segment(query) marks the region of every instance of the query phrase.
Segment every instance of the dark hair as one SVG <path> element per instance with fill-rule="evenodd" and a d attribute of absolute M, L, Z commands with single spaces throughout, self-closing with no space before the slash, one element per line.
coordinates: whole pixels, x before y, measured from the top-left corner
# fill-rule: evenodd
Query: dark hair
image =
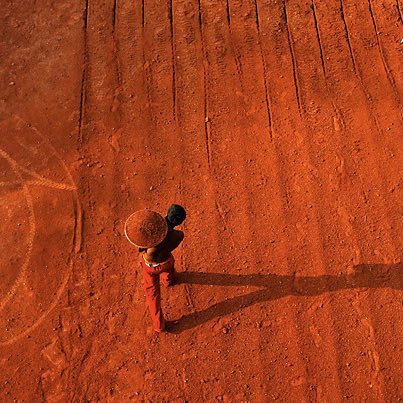
<path fill-rule="evenodd" d="M 186 217 L 186 213 L 185 209 L 181 206 L 177 204 L 172 204 L 169 208 L 167 214 L 166 219 L 169 225 L 173 227 L 180 225 L 184 221 Z"/>

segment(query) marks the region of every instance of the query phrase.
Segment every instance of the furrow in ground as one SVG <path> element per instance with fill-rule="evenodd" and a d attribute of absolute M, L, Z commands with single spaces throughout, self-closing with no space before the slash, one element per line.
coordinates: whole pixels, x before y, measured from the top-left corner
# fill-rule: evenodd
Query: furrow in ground
<path fill-rule="evenodd" d="M 251 247 L 255 272 L 265 276 L 273 276 L 273 284 L 268 288 L 263 288 L 260 301 L 267 301 L 254 312 L 254 316 L 258 330 L 257 345 L 262 372 L 267 375 L 264 380 L 264 391 L 266 398 L 280 396 L 287 400 L 288 393 L 298 397 L 299 401 L 308 400 L 307 386 L 310 382 L 304 361 L 301 357 L 302 341 L 299 337 L 298 329 L 299 325 L 294 306 L 287 303 L 292 292 L 286 280 L 282 286 L 281 281 L 277 282 L 276 278 L 292 279 L 293 271 L 286 256 L 291 247 L 288 243 L 289 225 L 285 185 L 283 173 L 279 171 L 278 156 L 276 152 L 277 130 L 273 130 L 273 147 L 270 143 L 270 130 L 276 126 L 278 116 L 273 114 L 273 120 L 267 121 L 266 96 L 272 97 L 269 72 L 273 65 L 271 60 L 267 65 L 271 67 L 266 70 L 267 52 L 271 52 L 266 45 L 269 34 L 266 30 L 266 23 L 259 23 L 259 30 L 256 21 L 256 4 L 250 2 L 233 5 L 232 31 L 241 52 L 241 60 L 244 67 L 242 78 L 244 87 L 249 89 L 240 96 L 240 104 L 243 111 L 243 117 L 239 123 L 243 135 L 238 142 L 246 142 L 243 148 L 244 168 L 247 179 L 245 183 L 246 194 L 253 195 L 249 200 L 250 214 L 252 218 L 252 242 Z M 259 3 L 259 13 L 263 22 L 268 19 L 265 7 Z M 286 339 L 278 339 L 277 334 L 280 329 L 291 336 Z M 279 118 L 279 128 L 282 125 Z"/>
<path fill-rule="evenodd" d="M 205 89 L 206 115 L 202 117 L 207 125 L 210 152 L 207 189 L 208 193 L 207 208 L 213 210 L 209 218 L 214 220 L 219 231 L 216 235 L 217 250 L 213 252 L 214 259 L 207 272 L 230 273 L 239 266 L 239 253 L 236 249 L 248 238 L 248 220 L 243 211 L 238 210 L 240 223 L 235 227 L 231 221 L 234 204 L 246 205 L 242 200 L 246 196 L 239 190 L 244 188 L 238 178 L 232 176 L 235 160 L 234 151 L 231 147 L 231 131 L 236 119 L 235 113 L 236 104 L 232 109 L 228 104 L 228 94 L 233 92 L 233 79 L 238 73 L 232 55 L 228 53 L 229 33 L 227 24 L 221 24 L 226 18 L 226 9 L 217 4 L 206 6 L 202 3 L 200 8 L 202 29 L 195 38 L 204 41 L 197 46 L 205 55 L 203 62 L 205 71 L 203 78 Z M 230 354 L 232 343 L 221 330 L 227 329 L 230 324 L 236 322 L 237 312 L 230 309 L 230 299 L 233 295 L 233 291 L 225 288 L 212 288 L 209 294 L 195 295 L 195 299 L 203 297 L 204 309 L 195 314 L 200 322 L 200 330 L 210 335 L 213 340 L 208 350 L 208 354 L 219 354 L 223 360 Z M 231 366 L 222 365 L 221 360 L 221 368 L 211 364 L 204 372 L 208 377 L 219 379 L 215 388 L 209 391 L 203 389 L 203 396 L 207 399 L 212 399 L 218 395 L 227 393 L 232 389 L 234 393 L 243 394 L 246 398 L 250 392 L 235 380 L 241 379 L 244 369 L 239 367 L 237 363 Z M 185 106 L 185 101 L 178 97 L 178 102 L 183 101 L 180 110 L 186 112 L 186 116 L 181 112 L 182 125 L 191 126 L 191 110 Z M 189 79 L 186 75 L 186 71 L 181 71 L 178 64 L 178 73 L 184 81 Z M 184 96 L 190 97 L 185 85 L 179 89 Z M 198 66 L 190 66 L 194 73 Z M 236 187 L 238 191 L 238 197 L 234 196 Z M 228 136 L 221 136 L 220 133 L 228 133 Z M 214 357 L 212 362 L 219 362 Z M 230 130 L 228 124 L 232 125 Z"/>
<path fill-rule="evenodd" d="M 84 249 L 78 264 L 79 269 L 88 271 L 90 287 L 90 299 L 86 298 L 80 308 L 83 313 L 91 307 L 91 321 L 82 318 L 81 328 L 88 342 L 84 344 L 85 364 L 72 370 L 71 382 L 76 383 L 77 376 L 83 376 L 88 381 L 75 387 L 77 398 L 110 398 L 110 386 L 116 381 L 116 371 L 110 371 L 113 365 L 121 365 L 127 355 L 126 346 L 119 343 L 119 338 L 128 340 L 133 329 L 127 328 L 127 324 L 143 323 L 141 312 L 145 312 L 144 301 L 139 299 L 133 303 L 133 288 L 138 287 L 137 266 L 130 261 L 136 255 L 129 252 L 130 247 L 123 235 L 124 218 L 134 210 L 144 206 L 144 198 L 140 199 L 136 193 L 147 194 L 144 176 L 140 174 L 136 182 L 136 168 L 143 169 L 145 152 L 139 148 L 124 147 L 130 137 L 125 135 L 136 127 L 123 121 L 135 109 L 140 117 L 140 99 L 134 108 L 124 96 L 125 92 L 122 86 L 127 71 L 119 65 L 120 49 L 128 49 L 127 38 L 119 37 L 130 25 L 128 11 L 123 4 L 119 7 L 111 0 L 102 4 L 90 4 L 87 39 L 89 56 L 86 101 L 87 124 L 80 148 L 82 159 L 80 187 L 84 210 Z M 135 319 L 132 310 L 136 303 L 139 308 Z M 137 349 L 136 358 L 142 361 L 142 352 Z M 126 203 L 117 203 L 125 194 Z M 134 385 L 142 382 L 138 379 L 133 379 Z M 115 347 L 104 350 L 104 345 Z M 140 81 L 138 88 L 145 87 Z M 92 346 L 90 351 L 88 343 Z"/>
<path fill-rule="evenodd" d="M 84 4 L 83 17 L 83 25 L 84 23 L 83 32 L 83 64 L 81 84 L 80 99 L 79 111 L 78 130 L 78 141 L 80 144 L 83 140 L 83 129 L 85 121 L 85 100 L 87 75 L 88 53 L 87 33 L 88 29 L 89 11 L 89 0 L 86 0 Z"/>
<path fill-rule="evenodd" d="M 149 185 L 147 191 L 149 205 L 164 214 L 171 203 L 183 204 L 181 188 L 183 184 L 181 150 L 176 113 L 177 109 L 176 66 L 178 62 L 176 58 L 174 41 L 176 29 L 173 3 L 166 3 L 162 5 L 157 1 L 145 2 L 146 13 L 144 26 L 142 31 L 143 67 L 145 71 L 147 102 L 143 103 L 143 112 L 148 117 L 140 135 L 145 137 L 145 158 L 143 159 L 145 179 Z M 153 401 L 163 398 L 168 398 L 178 392 L 176 384 L 168 385 L 164 376 L 167 367 L 160 367 L 162 357 L 168 357 L 179 349 L 173 340 L 164 342 L 163 336 L 152 335 L 153 331 L 151 326 L 147 332 L 149 348 L 145 355 L 144 366 L 144 383 L 141 395 L 145 398 Z M 177 295 L 175 289 L 162 290 L 162 301 L 164 314 L 168 320 L 176 317 L 178 307 L 186 304 L 186 295 Z M 180 262 L 180 251 L 175 251 L 176 267 L 181 271 Z M 169 379 L 175 379 L 175 372 L 168 374 Z M 174 357 L 168 359 L 175 361 Z"/>
<path fill-rule="evenodd" d="M 403 90 L 403 84 L 401 74 L 398 73 L 401 69 L 400 55 L 401 47 L 401 34 L 400 36 L 402 21 L 397 4 L 389 0 L 380 0 L 382 1 L 371 2 L 373 13 L 378 29 L 378 40 L 384 54 L 384 58 L 389 67 L 391 76 L 395 82 L 397 94 L 397 100 L 401 99 L 401 95 Z"/>
<path fill-rule="evenodd" d="M 396 8 L 399 16 L 399 20 L 401 24 L 403 21 L 402 13 L 400 4 L 399 0 L 396 0 Z"/>
<path fill-rule="evenodd" d="M 393 75 L 393 81 L 389 81 L 382 59 L 378 44 L 377 37 L 380 33 L 375 32 L 370 12 L 368 6 L 368 2 L 353 2 L 343 0 L 341 4 L 344 14 L 344 19 L 345 27 L 349 33 L 351 51 L 354 56 L 357 69 L 357 75 L 360 84 L 368 99 L 368 107 L 372 113 L 371 119 L 376 129 L 378 138 L 395 138 L 399 132 L 400 98 L 399 93 L 400 89 L 392 84 L 396 81 Z M 394 112 L 389 116 L 385 117 L 383 113 L 384 108 Z M 371 60 L 371 68 L 368 69 L 367 60 Z M 389 27 L 393 27 L 392 23 Z"/>
<path fill-rule="evenodd" d="M 390 84 L 393 90 L 395 97 L 399 102 L 399 94 L 396 86 L 395 79 L 389 66 L 389 62 L 386 60 L 385 56 L 384 47 L 380 37 L 382 33 L 379 29 L 377 19 L 374 12 L 372 0 L 368 0 L 368 8 L 373 27 L 379 53 L 380 58 L 382 62 L 385 73 Z"/>
<path fill-rule="evenodd" d="M 321 27 L 320 17 L 315 24 L 306 23 L 302 26 L 296 26 L 295 30 L 302 36 L 297 38 L 300 42 L 301 49 L 309 49 L 300 65 L 307 77 L 318 77 L 315 81 L 301 78 L 303 92 L 309 97 L 312 109 L 305 116 L 311 131 L 311 137 L 308 142 L 310 155 L 311 170 L 319 186 L 317 192 L 319 198 L 327 207 L 329 214 L 324 214 L 323 210 L 319 211 L 319 225 L 321 229 L 321 236 L 324 248 L 323 254 L 328 267 L 328 272 L 345 276 L 349 275 L 348 267 L 354 257 L 354 247 L 356 249 L 355 234 L 349 233 L 345 234 L 340 224 L 338 215 L 348 222 L 351 195 L 347 195 L 351 190 L 346 186 L 335 190 L 333 180 L 328 180 L 333 177 L 337 155 L 342 152 L 343 141 L 339 135 L 332 126 L 333 105 L 331 99 L 325 96 L 329 88 L 322 71 L 321 78 L 315 67 L 315 58 L 320 60 L 320 43 L 308 43 L 303 39 L 310 37 L 315 30 Z M 376 398 L 383 400 L 383 381 L 379 372 L 374 379 L 371 361 L 359 355 L 362 351 L 362 346 L 367 345 L 368 350 L 377 352 L 376 341 L 368 335 L 366 329 L 362 327 L 354 332 L 352 326 L 344 328 L 347 318 L 354 323 L 360 319 L 359 314 L 351 315 L 351 304 L 344 299 L 336 295 L 329 302 L 329 310 L 332 320 L 339 336 L 335 341 L 339 357 L 339 368 L 344 396 L 352 396 L 359 390 L 368 389 L 368 378 L 372 379 L 373 388 L 372 393 L 376 394 Z M 366 367 L 368 376 L 356 377 L 356 384 L 361 383 L 361 388 L 351 388 L 348 380 L 352 377 L 355 371 L 347 365 L 352 356 L 356 356 L 362 362 L 356 375 L 361 375 Z M 345 249 L 339 241 L 346 235 L 350 235 L 351 249 Z M 345 343 L 345 339 L 351 340 L 354 334 L 357 339 L 361 335 L 361 341 L 353 346 Z M 327 46 L 323 52 L 327 61 Z M 336 257 L 333 251 L 336 249 L 340 251 Z M 344 315 L 339 315 L 339 311 L 344 311 Z M 342 334 L 339 329 L 345 329 Z"/>
<path fill-rule="evenodd" d="M 312 135 L 308 125 L 300 120 L 297 106 L 291 95 L 291 86 L 281 85 L 281 81 L 291 82 L 293 74 L 297 74 L 300 88 L 301 113 L 305 120 L 307 114 L 311 113 L 314 106 L 306 90 L 307 83 L 316 86 L 316 91 L 324 91 L 319 87 L 315 76 L 322 75 L 320 57 L 313 63 L 316 71 L 312 72 L 307 69 L 306 60 L 312 64 L 311 50 L 305 51 L 301 29 L 307 25 L 313 26 L 313 37 L 316 37 L 313 17 L 308 3 L 301 5 L 295 2 L 286 2 L 288 18 L 284 18 L 284 9 L 269 7 L 272 26 L 262 25 L 262 32 L 267 31 L 270 39 L 267 43 L 277 44 L 274 48 L 267 47 L 266 52 L 269 64 L 273 70 L 269 72 L 269 85 L 273 100 L 274 132 L 283 134 L 275 142 L 280 169 L 288 195 L 289 245 L 289 262 L 295 273 L 295 285 L 298 294 L 299 283 L 303 281 L 303 277 L 310 274 L 320 277 L 328 273 L 328 262 L 324 251 L 325 245 L 321 223 L 320 189 L 313 174 L 312 157 L 308 138 Z M 309 384 L 314 385 L 310 391 L 309 398 L 326 398 L 328 393 L 332 393 L 332 398 L 342 400 L 342 386 L 339 380 L 339 355 L 337 349 L 337 340 L 334 328 L 329 322 L 330 308 L 328 302 L 329 296 L 324 295 L 316 303 L 306 300 L 299 300 L 295 308 L 300 315 L 299 337 L 304 341 L 301 353 L 310 358 L 307 367 Z M 332 391 L 320 382 L 324 373 L 339 381 L 332 386 Z M 293 46 L 294 62 L 291 57 L 289 43 L 290 39 L 294 41 Z M 326 361 L 314 359 L 319 355 L 328 357 Z M 276 68 L 281 71 L 280 80 L 275 76 Z M 316 306 L 321 306 L 320 311 L 315 310 Z M 287 118 L 283 112 L 288 111 Z M 288 32 L 293 32 L 292 38 Z M 301 20 L 301 26 L 297 25 Z"/>
<path fill-rule="evenodd" d="M 98 199 L 99 188 L 104 186 L 104 180 L 100 176 L 101 172 L 98 168 L 98 164 L 113 166 L 114 160 L 112 150 L 108 149 L 107 141 L 102 139 L 98 144 L 98 150 L 94 150 L 93 140 L 98 139 L 101 134 L 108 135 L 106 128 L 100 126 L 101 117 L 100 110 L 107 113 L 110 106 L 111 97 L 109 96 L 114 84 L 111 80 L 103 86 L 101 77 L 105 72 L 106 66 L 99 51 L 100 39 L 94 33 L 93 29 L 103 23 L 102 18 L 107 18 L 111 16 L 106 6 L 98 7 L 91 2 L 86 3 L 84 31 L 84 68 L 80 107 L 80 134 L 77 145 L 81 154 L 79 171 L 80 177 L 78 186 L 84 214 L 83 237 L 83 247 L 80 259 L 77 263 L 77 269 L 86 272 L 90 289 L 80 291 L 91 295 L 93 289 L 101 286 L 100 274 L 106 269 L 100 265 L 96 255 L 99 246 L 108 242 L 97 235 L 103 225 L 102 220 L 97 220 L 96 211 L 109 209 L 108 201 L 112 196 L 111 191 Z M 92 339 L 92 334 L 98 330 L 95 321 L 88 320 L 84 313 L 79 319 L 81 332 L 86 336 L 86 343 L 81 344 L 80 349 L 84 356 L 88 356 Z M 69 377 L 71 383 L 75 383 L 79 376 L 86 376 L 93 360 L 97 361 L 99 358 L 90 354 L 91 358 L 82 365 L 70 369 Z M 79 303 L 86 295 L 81 295 L 75 290 L 71 290 L 70 303 L 74 305 L 80 305 L 81 313 L 88 307 L 88 300 Z M 75 390 L 75 397 L 85 396 L 88 390 L 87 385 L 79 384 L 70 390 Z M 101 155 L 97 153 L 101 148 L 105 149 L 101 163 L 98 159 Z M 99 243 L 95 245 L 89 241 L 97 236 Z M 97 85 L 101 87 L 102 97 L 95 89 Z M 113 173 L 108 169 L 106 179 Z M 104 258 L 107 262 L 112 257 L 108 256 Z M 104 34 L 109 38 L 110 32 Z M 97 316 L 96 310 L 92 315 Z M 85 126 L 82 124 L 85 117 Z M 85 116 L 81 112 L 85 110 Z M 100 337 L 107 337 L 105 334 Z"/>
<path fill-rule="evenodd" d="M 337 133 L 346 130 L 352 134 L 345 138 L 346 145 L 348 145 L 350 152 L 345 154 L 351 161 L 355 168 L 361 171 L 359 179 L 366 188 L 374 185 L 373 177 L 366 179 L 368 175 L 363 173 L 370 165 L 372 175 L 376 178 L 375 189 L 379 194 L 367 196 L 371 190 L 366 190 L 365 201 L 367 202 L 368 197 L 376 198 L 378 204 L 382 204 L 382 230 L 387 232 L 385 243 L 389 245 L 389 255 L 392 256 L 400 247 L 397 235 L 398 231 L 392 223 L 397 221 L 392 209 L 387 208 L 391 199 L 399 205 L 399 201 L 394 193 L 399 175 L 398 146 L 398 136 L 385 136 L 382 140 L 373 138 L 374 127 L 371 123 L 371 111 L 368 110 L 366 97 L 363 91 L 354 91 L 354 98 L 348 92 L 347 87 L 354 87 L 354 83 L 357 79 L 347 56 L 347 45 L 342 37 L 343 23 L 335 13 L 336 9 L 332 3 L 324 2 L 318 4 L 321 11 L 320 23 L 326 31 L 332 29 L 340 34 L 333 37 L 325 36 L 325 43 L 326 51 L 328 55 L 326 67 L 329 74 L 329 83 L 332 92 L 332 96 L 337 104 L 342 106 L 344 124 L 333 118 L 333 126 Z M 382 112 L 389 119 L 394 115 L 393 111 L 387 109 Z M 388 165 L 388 176 L 384 177 L 380 166 Z M 374 108 L 380 108 L 379 103 L 374 101 Z M 345 168 L 345 160 L 341 168 Z"/>
<path fill-rule="evenodd" d="M 207 272 L 219 264 L 217 233 L 214 229 L 219 227 L 218 217 L 214 202 L 213 173 L 206 157 L 204 142 L 204 113 L 208 100 L 208 86 L 204 84 L 204 71 L 198 67 L 204 64 L 201 35 L 199 27 L 199 5 L 185 2 L 175 2 L 172 9 L 172 17 L 175 22 L 174 46 L 176 57 L 176 107 L 177 141 L 181 142 L 173 147 L 180 153 L 172 155 L 178 174 L 171 189 L 180 186 L 181 200 L 188 212 L 184 245 L 187 254 L 181 259 L 187 266 L 178 267 L 179 272 Z M 208 396 L 215 391 L 206 389 L 204 382 L 198 381 L 202 375 L 204 379 L 213 378 L 211 364 L 218 357 L 212 350 L 216 343 L 204 334 L 210 332 L 211 324 L 203 313 L 203 308 L 212 303 L 212 298 L 220 298 L 220 294 L 215 295 L 210 286 L 197 286 L 191 281 L 168 290 L 164 304 L 168 304 L 170 308 L 166 312 L 170 319 L 178 319 L 178 323 L 174 323 L 173 332 L 179 335 L 162 335 L 160 344 L 156 339 L 151 345 L 154 354 L 147 359 L 147 376 L 144 394 L 148 399 L 155 400 L 176 395 L 186 399 L 192 396 Z M 154 30 L 162 23 L 160 17 L 156 14 L 146 20 Z M 159 80 L 168 80 L 169 69 L 165 68 L 165 75 L 158 75 Z M 166 116 L 170 112 L 161 105 L 161 116 Z M 167 369 L 165 360 L 178 364 Z M 166 48 L 160 56 L 168 60 Z M 166 194 L 172 194 L 173 190 L 167 189 Z M 203 362 L 209 365 L 201 370 Z M 166 374 L 159 377 L 150 374 Z M 158 82 L 153 82 L 152 86 L 158 86 Z M 193 379 L 188 384 L 186 379 Z M 172 379 L 178 380 L 173 384 Z"/>
<path fill-rule="evenodd" d="M 362 127 L 362 117 L 357 111 L 357 97 L 353 100 L 346 95 L 346 89 L 341 87 L 340 83 L 348 83 L 355 78 L 350 69 L 343 67 L 342 55 L 347 53 L 347 45 L 341 40 L 334 40 L 342 37 L 336 35 L 332 37 L 327 36 L 324 45 L 327 56 L 327 68 L 330 77 L 332 94 L 338 104 L 343 105 L 343 119 L 347 125 L 341 126 L 335 119 L 333 135 L 330 139 L 340 164 L 337 170 L 338 181 L 332 174 L 332 189 L 337 190 L 337 211 L 351 251 L 351 265 L 356 265 L 357 272 L 362 274 L 366 271 L 374 277 L 374 283 L 386 275 L 389 281 L 385 283 L 385 287 L 393 289 L 386 293 L 375 290 L 369 293 L 353 292 L 349 304 L 345 307 L 346 314 L 354 307 L 354 315 L 363 335 L 368 341 L 368 349 L 371 353 L 361 352 L 360 360 L 364 358 L 371 368 L 370 377 L 374 391 L 381 394 L 377 397 L 382 399 L 382 388 L 385 400 L 389 400 L 398 395 L 392 369 L 387 365 L 391 353 L 390 349 L 379 348 L 382 344 L 379 338 L 392 340 L 397 337 L 396 328 L 390 327 L 379 332 L 375 324 L 380 320 L 373 312 L 371 305 L 377 296 L 383 300 L 382 306 L 388 306 L 397 286 L 395 262 L 399 260 L 398 250 L 399 246 L 394 238 L 395 231 L 401 232 L 396 228 L 398 220 L 385 212 L 385 205 L 390 204 L 390 194 L 386 193 L 374 195 L 374 187 L 380 186 L 378 180 L 376 169 L 367 171 L 372 164 L 383 165 L 377 160 L 382 150 L 375 148 L 368 154 L 363 146 L 371 135 L 371 127 Z M 321 17 L 319 23 L 325 31 L 342 29 L 342 21 L 338 21 L 331 4 L 320 3 Z M 392 182 L 398 180 L 398 168 L 391 157 L 387 164 L 391 167 L 389 178 Z M 374 369 L 374 359 L 383 363 L 385 375 L 378 369 Z M 365 108 L 365 98 L 363 93 L 362 100 Z M 324 117 L 329 112 L 325 108 Z M 385 308 L 385 315 L 390 309 Z M 354 371 L 349 370 L 350 377 Z M 362 366 L 356 370 L 361 371 Z M 346 51 L 342 52 L 343 46 Z M 388 374 L 392 370 L 392 375 Z"/>
<path fill-rule="evenodd" d="M 324 188 L 323 197 L 329 200 L 325 203 L 335 210 L 331 216 L 322 218 L 321 222 L 325 225 L 329 218 L 338 217 L 340 221 L 335 223 L 330 221 L 329 228 L 339 228 L 335 235 L 327 239 L 326 246 L 329 251 L 340 249 L 334 262 L 348 274 L 352 274 L 352 285 L 356 286 L 354 279 L 361 276 L 359 263 L 365 263 L 365 258 L 373 255 L 374 250 L 369 250 L 362 245 L 363 239 L 365 245 L 371 245 L 378 244 L 383 250 L 393 243 L 389 233 L 384 234 L 384 239 L 374 238 L 374 231 L 369 231 L 366 221 L 361 228 L 357 225 L 359 220 L 377 220 L 359 205 L 352 204 L 350 200 L 360 200 L 360 192 L 366 192 L 360 177 L 369 176 L 367 172 L 363 173 L 361 167 L 369 165 L 365 163 L 355 165 L 354 174 L 349 170 L 354 163 L 355 157 L 344 151 L 348 147 L 355 147 L 348 140 L 352 137 L 350 125 L 351 117 L 343 116 L 343 120 L 348 122 L 346 127 L 339 125 L 335 116 L 333 128 L 329 118 L 331 114 L 330 100 L 322 99 L 317 96 L 318 92 L 315 87 L 310 96 L 319 107 L 316 112 L 307 116 L 310 127 L 314 130 L 317 140 L 312 142 L 313 160 L 319 180 L 324 184 L 329 177 L 328 186 Z M 370 311 L 361 311 L 356 304 L 355 297 L 360 294 L 356 291 L 352 291 L 348 303 L 344 300 L 337 301 L 337 312 L 344 310 L 343 318 L 349 318 L 354 323 L 359 323 L 363 342 L 356 344 L 356 348 L 352 349 L 350 344 L 344 346 L 343 339 L 339 350 L 345 362 L 351 362 L 350 354 L 358 356 L 360 361 L 364 361 L 357 370 L 359 374 L 366 365 L 369 370 L 368 377 L 371 381 L 372 393 L 377 393 L 379 399 L 385 399 L 385 393 L 390 393 L 390 388 L 384 384 L 384 378 L 379 370 L 373 370 L 373 357 L 381 357 L 381 361 L 387 357 L 379 347 L 380 343 L 368 329 L 373 329 Z M 352 69 L 341 69 L 343 65 L 340 61 L 335 62 L 340 55 L 341 43 L 334 43 L 331 36 L 325 36 L 324 51 L 327 69 L 333 79 L 331 85 L 331 95 L 337 97 L 336 83 L 349 82 L 345 72 Z M 386 255 L 375 257 L 382 260 L 386 267 L 397 259 L 396 250 L 392 249 L 387 251 Z M 326 32 L 338 25 L 321 17 L 318 24 Z M 344 379 L 350 379 L 355 370 L 347 366 L 342 369 Z M 341 158 L 341 165 L 337 170 L 342 176 L 335 181 L 335 166 L 337 158 Z M 384 209 L 381 201 L 375 200 L 371 203 L 372 209 Z M 335 325 L 340 328 L 345 328 L 345 321 L 336 317 Z M 347 395 L 353 395 L 359 388 L 351 388 L 347 381 Z M 320 7 L 320 15 L 331 16 L 335 14 Z M 345 234 L 349 250 L 344 249 L 340 241 Z M 374 285 L 383 273 L 372 272 Z M 369 387 L 367 378 L 360 378 L 363 384 L 362 391 Z M 351 340 L 360 332 L 353 332 L 345 338 Z M 387 288 L 394 288 L 393 281 L 384 283 Z M 371 356 L 362 353 L 365 343 Z M 351 311 L 351 300 L 357 308 L 353 315 Z M 338 104 L 347 105 L 341 98 L 335 98 Z M 345 329 L 347 334 L 357 326 L 350 326 Z M 388 222 L 380 220 L 387 232 Z M 363 264 L 364 269 L 370 270 L 371 266 Z M 347 89 L 340 89 L 340 93 L 345 93 Z M 332 152 L 327 155 L 326 146 Z M 326 135 L 326 141 L 320 139 Z M 356 272 L 352 267 L 356 264 Z M 372 183 L 377 178 L 371 178 Z M 327 132 L 322 133 L 325 127 Z M 325 228 L 325 233 L 330 234 Z"/>

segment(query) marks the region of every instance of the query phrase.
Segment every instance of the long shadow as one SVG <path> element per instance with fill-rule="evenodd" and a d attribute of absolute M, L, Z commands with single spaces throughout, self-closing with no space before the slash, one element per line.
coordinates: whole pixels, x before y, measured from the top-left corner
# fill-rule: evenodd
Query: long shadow
<path fill-rule="evenodd" d="M 246 307 L 262 302 L 275 300 L 287 296 L 314 296 L 346 289 L 369 288 L 389 288 L 399 290 L 403 290 L 403 263 L 389 264 L 362 264 L 355 266 L 353 274 L 336 276 L 326 275 L 314 277 L 301 277 L 271 274 L 267 275 L 254 274 L 248 275 L 240 275 L 198 272 L 183 272 L 177 274 L 178 284 L 193 284 L 240 287 L 249 286 L 260 287 L 260 289 L 247 294 L 227 299 L 221 302 L 216 303 L 205 309 L 185 315 L 177 322 L 171 325 L 171 332 L 179 333 L 207 322 L 217 317 L 230 314 Z"/>

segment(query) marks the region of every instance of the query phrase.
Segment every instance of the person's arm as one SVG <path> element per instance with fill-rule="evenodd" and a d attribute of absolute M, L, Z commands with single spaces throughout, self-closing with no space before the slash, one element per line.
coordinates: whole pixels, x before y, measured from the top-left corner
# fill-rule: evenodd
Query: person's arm
<path fill-rule="evenodd" d="M 172 251 L 178 247 L 183 240 L 184 238 L 184 234 L 182 231 L 178 230 L 173 230 L 171 236 L 169 240 L 169 244 L 167 245 L 170 251 Z"/>

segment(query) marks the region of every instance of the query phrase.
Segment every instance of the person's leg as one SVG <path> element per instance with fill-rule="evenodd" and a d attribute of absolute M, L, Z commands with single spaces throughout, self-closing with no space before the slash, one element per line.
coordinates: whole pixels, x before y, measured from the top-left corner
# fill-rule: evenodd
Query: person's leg
<path fill-rule="evenodd" d="M 161 281 L 163 285 L 167 287 L 175 284 L 176 276 L 175 266 L 174 265 L 175 261 L 172 255 L 169 260 L 165 263 L 164 264 L 163 270 L 161 274 Z"/>
<path fill-rule="evenodd" d="M 152 319 L 153 325 L 155 331 L 160 332 L 165 329 L 165 322 L 162 311 L 161 307 L 161 303 L 160 284 L 159 275 L 151 272 L 146 265 L 142 264 L 142 270 L 144 282 L 144 289 L 146 294 L 146 298 L 149 308 Z"/>

